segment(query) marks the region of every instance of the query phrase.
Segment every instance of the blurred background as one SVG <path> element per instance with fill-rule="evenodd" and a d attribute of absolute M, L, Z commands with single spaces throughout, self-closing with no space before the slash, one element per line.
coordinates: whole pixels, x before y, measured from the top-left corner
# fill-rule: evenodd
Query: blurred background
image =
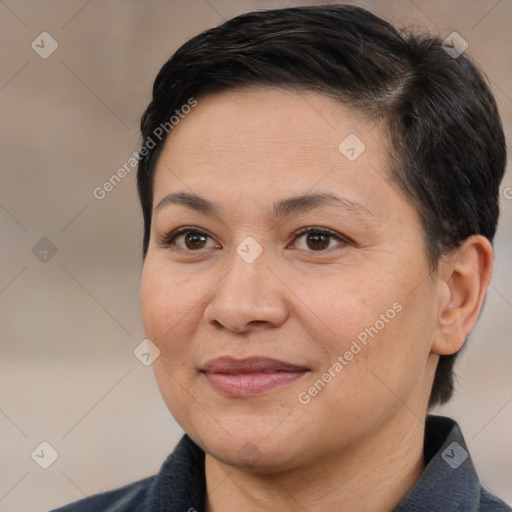
<path fill-rule="evenodd" d="M 140 115 L 149 101 L 153 79 L 165 60 L 188 38 L 233 16 L 251 10 L 311 4 L 316 2 L 207 0 L 68 0 L 42 1 L 0 0 L 0 139 L 2 146 L 0 180 L 0 323 L 0 512 L 38 512 L 155 474 L 182 434 L 163 403 L 150 366 L 144 366 L 133 354 L 144 338 L 138 299 L 141 264 L 142 220 L 137 199 L 134 169 L 100 200 L 93 194 L 138 150 Z M 496 267 L 483 314 L 459 361 L 457 394 L 449 405 L 434 411 L 458 420 L 482 481 L 492 491 L 512 504 L 512 345 L 510 341 L 512 310 L 512 177 L 509 171 L 502 185 L 502 216 L 496 240 Z M 499 104 L 509 142 L 512 130 L 512 30 L 512 3 L 507 0 L 355 1 L 396 24 L 411 26 L 446 37 L 455 30 L 469 43 L 467 51 L 484 70 Z"/>

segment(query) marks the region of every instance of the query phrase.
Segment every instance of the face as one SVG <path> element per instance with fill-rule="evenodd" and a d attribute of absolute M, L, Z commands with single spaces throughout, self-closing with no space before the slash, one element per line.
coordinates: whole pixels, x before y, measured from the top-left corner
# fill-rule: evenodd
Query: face
<path fill-rule="evenodd" d="M 324 460 L 369 441 L 390 426 L 416 421 L 425 411 L 437 355 L 430 353 L 435 330 L 437 288 L 429 268 L 419 216 L 407 199 L 391 183 L 387 166 L 387 144 L 380 124 L 366 122 L 333 100 L 316 94 L 253 88 L 208 95 L 171 131 L 156 168 L 151 236 L 141 282 L 141 304 L 146 336 L 160 349 L 160 355 L 152 365 L 164 400 L 179 425 L 211 456 L 233 466 L 249 465 L 256 471 L 280 470 Z"/>

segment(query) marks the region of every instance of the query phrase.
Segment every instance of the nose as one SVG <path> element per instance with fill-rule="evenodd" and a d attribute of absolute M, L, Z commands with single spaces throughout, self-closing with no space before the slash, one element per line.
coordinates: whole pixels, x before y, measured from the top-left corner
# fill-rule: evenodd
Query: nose
<path fill-rule="evenodd" d="M 222 279 L 217 283 L 213 296 L 204 311 L 204 318 L 206 322 L 216 328 L 223 327 L 237 333 L 245 333 L 255 329 L 264 329 L 279 326 L 285 322 L 289 313 L 288 308 L 284 295 L 287 288 L 277 276 L 277 273 L 270 260 L 264 256 L 265 250 L 252 264 L 246 261 L 234 250 L 229 268 Z"/>

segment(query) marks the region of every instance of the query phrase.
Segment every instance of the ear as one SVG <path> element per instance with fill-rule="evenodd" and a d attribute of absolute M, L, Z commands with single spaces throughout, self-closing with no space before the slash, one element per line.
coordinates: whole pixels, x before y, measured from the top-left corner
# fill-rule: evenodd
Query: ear
<path fill-rule="evenodd" d="M 445 257 L 441 258 L 437 274 L 439 282 L 438 333 L 434 340 L 432 347 L 432 352 L 441 355 L 455 354 L 463 345 L 466 338 L 473 328 L 477 320 L 481 310 L 486 292 L 492 276 L 494 255 L 492 246 L 488 239 L 480 235 L 472 235 L 457 250 Z"/>

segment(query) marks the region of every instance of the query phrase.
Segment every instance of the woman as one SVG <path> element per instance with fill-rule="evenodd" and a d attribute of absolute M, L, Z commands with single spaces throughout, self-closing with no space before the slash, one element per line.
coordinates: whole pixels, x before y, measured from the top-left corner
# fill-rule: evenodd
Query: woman
<path fill-rule="evenodd" d="M 92 510 L 113 511 L 335 510 L 380 511 L 505 511 L 511 508 L 480 484 L 457 422 L 427 413 L 432 406 L 446 402 L 452 394 L 452 366 L 481 310 L 493 266 L 492 242 L 498 218 L 498 193 L 506 162 L 504 134 L 492 93 L 456 37 L 444 42 L 434 37 L 404 33 L 360 7 L 331 5 L 256 12 L 239 16 L 186 42 L 164 66 L 155 80 L 153 98 L 141 121 L 143 144 L 139 154 L 138 184 L 145 225 L 141 303 L 145 332 L 155 356 L 153 367 L 164 402 L 186 433 L 156 476 L 62 507 L 59 512 Z"/>

